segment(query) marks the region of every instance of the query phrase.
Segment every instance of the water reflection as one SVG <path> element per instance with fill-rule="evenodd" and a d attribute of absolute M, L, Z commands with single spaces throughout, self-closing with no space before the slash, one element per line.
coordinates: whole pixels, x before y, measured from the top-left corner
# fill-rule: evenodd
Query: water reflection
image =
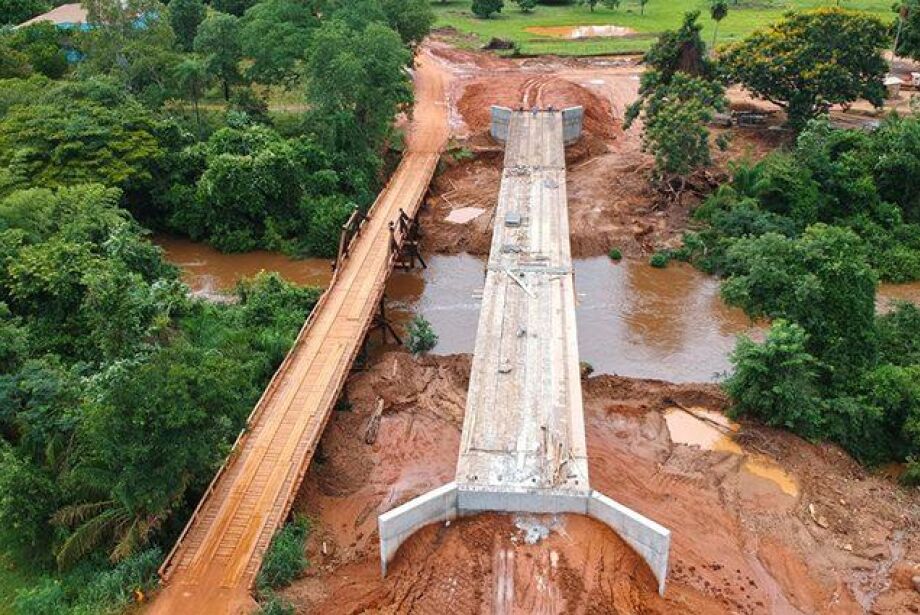
<path fill-rule="evenodd" d="M 298 284 L 325 287 L 331 278 L 331 265 L 329 259 L 293 259 L 281 253 L 262 250 L 233 254 L 222 253 L 207 245 L 186 239 L 156 234 L 151 241 L 164 249 L 167 260 L 180 267 L 183 281 L 188 285 L 194 295 L 211 298 L 230 293 L 241 278 L 254 276 L 262 270 L 280 273 L 284 278 Z"/>
<path fill-rule="evenodd" d="M 625 261 L 618 263 L 599 257 L 575 261 L 576 310 L 580 358 L 593 365 L 595 372 L 682 382 L 708 381 L 731 368 L 728 359 L 737 335 L 743 333 L 759 336 L 763 329 L 753 326 L 741 310 L 727 307 L 719 298 L 719 281 L 679 262 L 658 270 L 643 262 Z M 402 333 L 413 314 L 422 314 L 431 322 L 440 339 L 433 352 L 438 354 L 473 353 L 484 279 L 485 260 L 463 254 L 428 256 L 428 269 L 393 273 L 387 284 L 389 317 Z M 332 273 L 327 259 L 294 260 L 276 252 L 258 251 L 242 254 L 222 254 L 205 245 L 182 239 L 157 236 L 155 242 L 165 248 L 168 259 L 183 268 L 183 278 L 197 296 L 213 296 L 229 292 L 241 277 L 253 275 L 261 270 L 276 271 L 295 283 L 326 286 Z M 920 302 L 920 283 L 903 285 L 882 285 L 879 290 L 879 304 L 882 308 L 892 297 Z"/>
<path fill-rule="evenodd" d="M 632 377 L 661 378 L 676 382 L 711 380 L 729 368 L 728 355 L 734 346 L 737 334 L 757 331 L 742 311 L 726 306 L 719 297 L 717 280 L 681 263 L 674 263 L 663 269 L 655 269 L 644 263 L 629 261 L 615 263 L 604 257 L 575 261 L 580 357 L 601 373 L 613 373 Z"/>

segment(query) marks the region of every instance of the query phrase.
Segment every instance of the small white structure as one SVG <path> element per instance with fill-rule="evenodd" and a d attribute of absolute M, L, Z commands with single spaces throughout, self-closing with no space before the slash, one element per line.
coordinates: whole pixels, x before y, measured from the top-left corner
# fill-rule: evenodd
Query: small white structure
<path fill-rule="evenodd" d="M 884 84 L 887 90 L 887 99 L 897 99 L 900 93 L 900 89 L 904 81 L 896 76 L 890 75 L 884 79 Z"/>

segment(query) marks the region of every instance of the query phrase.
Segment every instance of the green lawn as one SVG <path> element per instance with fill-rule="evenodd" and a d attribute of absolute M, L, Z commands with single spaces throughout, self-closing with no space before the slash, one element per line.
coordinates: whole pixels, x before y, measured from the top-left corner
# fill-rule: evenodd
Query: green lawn
<path fill-rule="evenodd" d="M 708 15 L 709 0 L 648 0 L 644 16 L 639 14 L 638 0 L 623 0 L 618 10 L 611 10 L 598 6 L 592 13 L 587 6 L 575 4 L 550 6 L 540 5 L 531 13 L 522 13 L 516 3 L 506 0 L 503 12 L 488 20 L 478 19 L 470 12 L 471 0 L 432 1 L 437 17 L 437 26 L 452 26 L 464 33 L 475 35 L 479 39 L 468 41 L 472 44 L 483 44 L 493 37 L 513 40 L 519 44 L 524 54 L 580 55 L 644 51 L 661 31 L 678 27 L 685 12 L 699 9 L 703 14 L 700 21 L 704 26 L 703 37 L 707 42 L 711 40 L 713 23 Z M 836 5 L 835 0 L 738 0 L 729 0 L 729 15 L 720 23 L 718 42 L 722 43 L 740 38 L 755 29 L 778 19 L 788 10 Z M 524 29 L 536 26 L 563 26 L 568 25 L 614 25 L 628 27 L 638 33 L 629 37 L 599 39 L 567 40 L 534 34 Z M 839 0 L 842 7 L 870 11 L 886 21 L 893 21 L 892 0 Z"/>

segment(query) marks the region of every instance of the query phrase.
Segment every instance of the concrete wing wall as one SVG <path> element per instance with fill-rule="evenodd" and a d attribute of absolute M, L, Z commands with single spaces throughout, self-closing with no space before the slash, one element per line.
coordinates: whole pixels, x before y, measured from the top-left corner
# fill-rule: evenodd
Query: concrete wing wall
<path fill-rule="evenodd" d="M 382 573 L 386 575 L 387 565 L 395 555 L 400 545 L 415 532 L 425 526 L 437 522 L 443 522 L 454 519 L 458 516 L 457 495 L 457 486 L 455 482 L 450 483 L 426 493 L 407 502 L 398 507 L 379 516 L 378 520 Z"/>
<path fill-rule="evenodd" d="M 588 501 L 588 515 L 608 525 L 646 561 L 659 583 L 659 594 L 664 595 L 667 573 L 670 542 L 670 531 L 662 526 L 600 493 L 593 490 Z"/>

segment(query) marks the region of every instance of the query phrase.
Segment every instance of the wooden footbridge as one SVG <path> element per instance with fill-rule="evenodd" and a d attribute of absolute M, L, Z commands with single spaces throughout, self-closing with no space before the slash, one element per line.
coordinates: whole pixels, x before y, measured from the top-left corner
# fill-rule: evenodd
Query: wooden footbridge
<path fill-rule="evenodd" d="M 256 606 L 249 593 L 271 538 L 285 520 L 352 365 L 375 318 L 389 274 L 406 239 L 406 219 L 413 219 L 426 193 L 448 133 L 443 74 L 432 57 L 424 53 L 418 58 L 415 78 L 416 104 L 406 154 L 397 170 L 364 219 L 353 219 L 348 238 L 344 241 L 332 281 L 301 330 L 293 346 L 257 404 L 226 461 L 213 480 L 159 573 L 165 586 L 148 611 L 157 615 L 217 615 L 251 612 Z"/>

